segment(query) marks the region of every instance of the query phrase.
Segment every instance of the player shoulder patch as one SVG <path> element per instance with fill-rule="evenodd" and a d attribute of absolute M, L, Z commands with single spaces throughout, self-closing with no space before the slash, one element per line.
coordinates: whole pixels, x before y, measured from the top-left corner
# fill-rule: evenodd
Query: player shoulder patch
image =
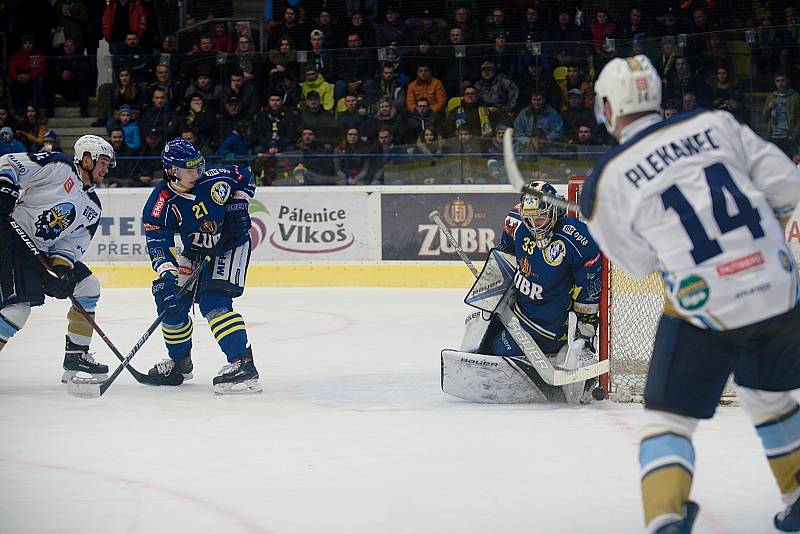
<path fill-rule="evenodd" d="M 230 197 L 231 191 L 231 186 L 223 181 L 217 181 L 211 186 L 210 193 L 211 198 L 216 204 L 220 205 L 224 205 Z"/>
<path fill-rule="evenodd" d="M 151 215 L 156 218 L 160 218 L 168 198 L 171 194 L 165 189 L 160 192 L 157 198 L 151 211 Z"/>
<path fill-rule="evenodd" d="M 44 240 L 53 240 L 59 237 L 63 231 L 71 225 L 76 220 L 76 207 L 71 203 L 65 202 L 56 205 L 45 211 L 37 218 L 35 235 Z"/>
<path fill-rule="evenodd" d="M 548 265 L 557 266 L 562 263 L 566 255 L 566 247 L 563 241 L 559 240 L 554 240 L 546 247 L 542 251 L 543 258 Z"/>

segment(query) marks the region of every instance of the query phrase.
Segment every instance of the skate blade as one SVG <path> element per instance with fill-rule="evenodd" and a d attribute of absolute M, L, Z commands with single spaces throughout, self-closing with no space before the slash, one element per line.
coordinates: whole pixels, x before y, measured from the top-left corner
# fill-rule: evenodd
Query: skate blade
<path fill-rule="evenodd" d="M 100 383 L 105 381 L 108 377 L 107 373 L 90 374 L 83 371 L 65 370 L 62 376 L 61 381 L 62 383 L 67 384 L 76 380 L 82 383 Z"/>
<path fill-rule="evenodd" d="M 256 378 L 234 384 L 229 383 L 221 384 L 217 384 L 213 386 L 214 393 L 217 395 L 253 394 L 263 393 L 263 389 Z"/>
<path fill-rule="evenodd" d="M 66 385 L 67 392 L 71 395 L 75 397 L 88 399 L 95 398 L 99 398 L 101 395 L 100 384 L 83 379 L 78 378 L 68 381 Z"/>

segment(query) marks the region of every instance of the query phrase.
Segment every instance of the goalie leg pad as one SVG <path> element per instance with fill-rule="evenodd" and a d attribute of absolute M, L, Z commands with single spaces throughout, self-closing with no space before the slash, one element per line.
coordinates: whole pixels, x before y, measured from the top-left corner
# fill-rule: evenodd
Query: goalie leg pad
<path fill-rule="evenodd" d="M 547 396 L 522 372 L 503 357 L 470 353 L 446 349 L 441 352 L 441 386 L 444 393 L 469 401 L 488 403 L 540 403 L 549 402 Z"/>
<path fill-rule="evenodd" d="M 476 311 L 469 314 L 465 319 L 465 332 L 461 343 L 460 350 L 466 352 L 475 352 L 479 351 L 485 335 L 490 325 L 490 321 L 484 320 L 481 311 Z"/>

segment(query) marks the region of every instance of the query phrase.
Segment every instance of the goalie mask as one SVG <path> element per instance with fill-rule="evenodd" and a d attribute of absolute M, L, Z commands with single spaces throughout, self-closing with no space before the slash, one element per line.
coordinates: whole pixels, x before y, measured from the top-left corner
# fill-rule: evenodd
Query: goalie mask
<path fill-rule="evenodd" d="M 551 240 L 556 223 L 565 215 L 565 211 L 549 204 L 535 196 L 530 194 L 522 194 L 520 208 L 520 215 L 524 224 L 534 236 L 538 247 L 542 249 L 548 246 Z M 529 184 L 530 188 L 559 198 L 563 198 L 551 184 L 543 181 L 534 181 Z"/>

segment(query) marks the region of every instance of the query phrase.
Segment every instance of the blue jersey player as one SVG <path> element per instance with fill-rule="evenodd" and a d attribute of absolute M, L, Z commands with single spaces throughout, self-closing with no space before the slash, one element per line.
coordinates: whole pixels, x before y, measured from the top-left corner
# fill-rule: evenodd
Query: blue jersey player
<path fill-rule="evenodd" d="M 599 249 L 589 234 L 584 223 L 560 210 L 544 203 L 532 195 L 523 195 L 520 202 L 507 214 L 504 230 L 498 249 L 516 257 L 517 269 L 514 279 L 517 295 L 511 307 L 523 327 L 545 353 L 556 354 L 567 342 L 567 322 L 570 309 L 577 314 L 579 335 L 592 341 L 595 334 L 601 285 L 601 263 Z M 506 329 L 488 335 L 483 345 L 492 354 L 500 356 L 522 355 L 522 351 Z M 529 186 L 539 191 L 553 195 L 559 195 L 552 185 L 543 181 L 534 181 Z"/>
<path fill-rule="evenodd" d="M 191 356 L 193 326 L 189 313 L 193 302 L 198 302 L 200 311 L 208 322 L 214 337 L 229 362 L 213 380 L 214 392 L 218 394 L 261 392 L 243 317 L 233 309 L 232 300 L 243 293 L 251 253 L 249 233 L 251 223 L 247 207 L 256 190 L 251 170 L 236 165 L 205 168 L 203 156 L 186 140 L 177 137 L 166 144 L 161 155 L 167 179 L 153 190 L 143 210 L 143 218 L 149 256 L 158 277 L 153 283 L 152 290 L 159 313 L 166 311 L 162 329 L 169 358 L 156 364 L 148 374 L 153 385 L 179 385 L 192 376 L 193 366 Z M 199 266 L 204 256 L 211 256 L 211 261 L 205 265 L 196 286 L 179 298 L 178 289 Z M 179 234 L 183 245 L 182 252 L 178 254 L 175 247 L 175 234 Z"/>

